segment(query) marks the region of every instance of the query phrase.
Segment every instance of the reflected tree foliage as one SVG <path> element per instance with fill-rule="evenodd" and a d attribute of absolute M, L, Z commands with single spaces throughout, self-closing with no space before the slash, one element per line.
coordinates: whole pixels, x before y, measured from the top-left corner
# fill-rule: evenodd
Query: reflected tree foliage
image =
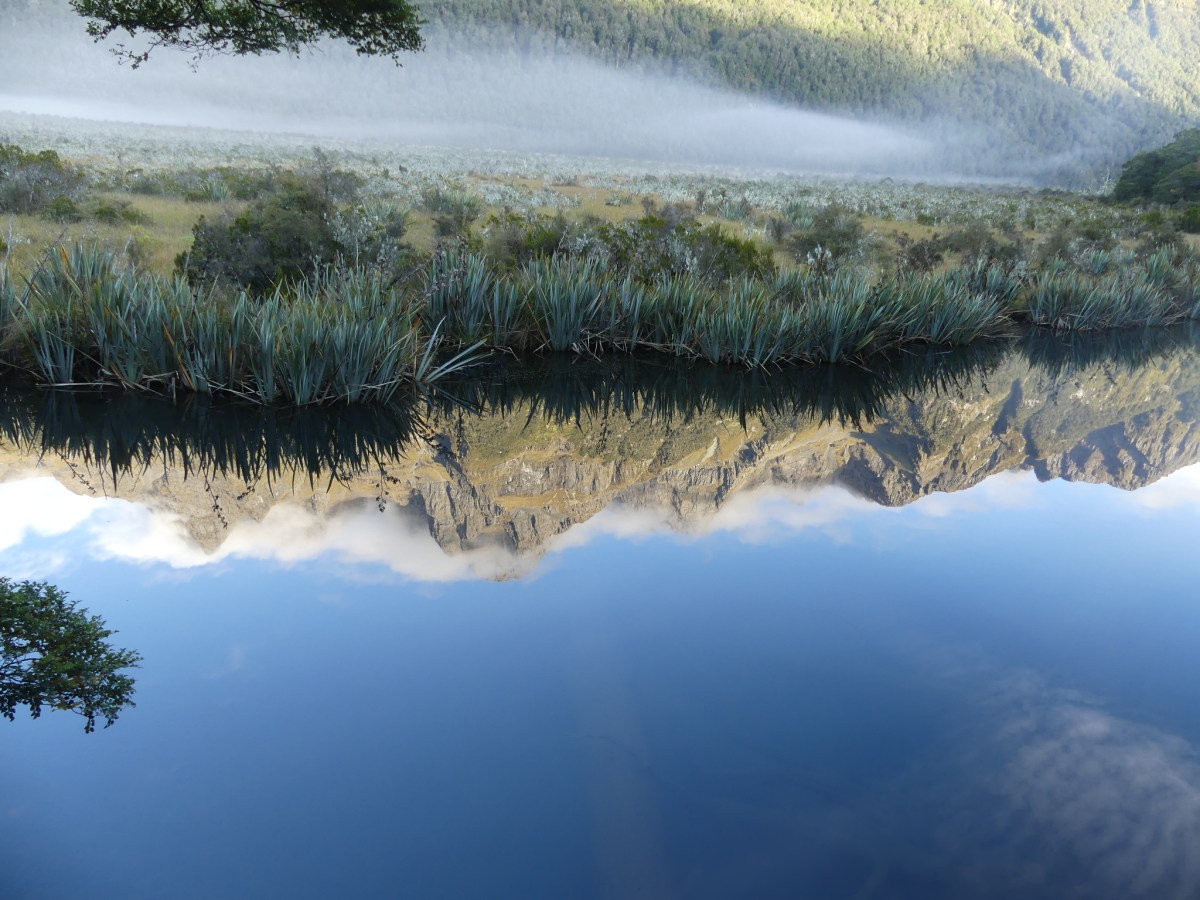
<path fill-rule="evenodd" d="M 133 707 L 134 679 L 123 671 L 137 666 L 142 657 L 134 651 L 115 648 L 108 640 L 115 632 L 107 628 L 103 620 L 81 608 L 60 589 L 44 582 L 0 580 L 0 714 L 12 722 L 19 708 L 26 707 L 36 720 L 45 708 L 71 711 L 85 718 L 84 732 L 94 732 L 97 720 L 103 719 L 106 727 L 112 725 L 124 709 Z"/>

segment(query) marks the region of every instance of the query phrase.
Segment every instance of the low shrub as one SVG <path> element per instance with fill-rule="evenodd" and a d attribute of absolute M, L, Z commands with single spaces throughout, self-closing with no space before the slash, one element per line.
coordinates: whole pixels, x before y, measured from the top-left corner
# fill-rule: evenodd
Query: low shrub
<path fill-rule="evenodd" d="M 77 213 L 76 203 L 82 195 L 86 178 L 80 170 L 64 162 L 54 151 L 28 152 L 16 145 L 0 144 L 0 212 L 30 215 L 45 212 L 58 219 Z"/>
<path fill-rule="evenodd" d="M 123 223 L 130 224 L 145 224 L 149 221 L 146 216 L 135 209 L 126 201 L 115 199 L 106 199 L 97 202 L 88 210 L 88 215 L 97 222 L 114 225 Z"/>
<path fill-rule="evenodd" d="M 915 241 L 907 235 L 897 235 L 896 240 L 898 248 L 896 256 L 896 268 L 902 272 L 927 273 L 939 267 L 944 262 L 946 243 L 936 232 L 932 237 Z"/>
<path fill-rule="evenodd" d="M 564 250 L 565 240 L 573 228 L 562 213 L 551 216 L 533 214 L 525 217 L 508 209 L 490 217 L 483 229 L 483 246 L 487 254 L 496 265 L 502 268 L 517 268 L 535 260 L 551 258 Z M 579 230 L 586 230 L 589 223 L 582 223 Z"/>
<path fill-rule="evenodd" d="M 466 236 L 469 232 L 471 226 L 483 211 L 482 199 L 477 195 L 461 188 L 434 188 L 424 191 L 422 198 L 422 207 L 434 215 L 435 234 L 440 238 L 454 238 Z"/>
<path fill-rule="evenodd" d="M 661 278 L 691 275 L 712 284 L 742 277 L 768 277 L 775 272 L 771 251 L 750 240 L 731 235 L 716 223 L 705 225 L 690 215 L 674 215 L 668 207 L 627 223 L 599 225 L 595 233 L 606 254 L 609 267 L 642 283 L 651 283 Z"/>
<path fill-rule="evenodd" d="M 811 227 L 800 231 L 791 237 L 788 245 L 799 262 L 806 262 L 809 256 L 819 251 L 826 253 L 835 261 L 845 260 L 859 253 L 864 236 L 864 228 L 860 218 L 847 209 L 837 204 L 829 204 L 813 215 Z"/>
<path fill-rule="evenodd" d="M 351 268 L 369 268 L 383 273 L 390 278 L 398 275 L 415 263 L 415 251 L 405 240 L 409 223 L 409 211 L 386 201 L 375 201 L 354 206 L 336 213 L 333 219 L 333 232 L 341 262 Z"/>
<path fill-rule="evenodd" d="M 176 258 L 177 270 L 195 285 L 225 284 L 243 288 L 256 295 L 266 294 L 283 282 L 297 282 L 312 277 L 324 265 L 335 261 L 341 250 L 333 224 L 337 210 L 321 184 L 310 178 L 291 173 L 281 176 L 277 189 L 255 201 L 240 214 L 227 213 L 212 221 L 201 218 L 194 228 L 192 249 Z"/>
<path fill-rule="evenodd" d="M 1200 206 L 1193 206 L 1184 211 L 1181 217 L 1179 226 L 1181 231 L 1191 234 L 1200 234 Z"/>

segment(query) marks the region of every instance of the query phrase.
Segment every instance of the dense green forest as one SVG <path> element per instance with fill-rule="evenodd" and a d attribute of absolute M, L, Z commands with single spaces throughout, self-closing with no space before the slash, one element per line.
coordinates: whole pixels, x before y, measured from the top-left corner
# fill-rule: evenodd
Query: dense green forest
<path fill-rule="evenodd" d="M 1034 152 L 1094 157 L 1097 143 L 1113 165 L 1200 119 L 1200 20 L 1195 3 L 1178 0 L 956 0 L 812 0 L 424 0 L 429 47 L 450 41 L 509 52 L 582 51 L 618 66 L 648 66 L 818 109 L 879 115 L 903 121 L 945 120 L 1001 126 L 1001 136 Z"/>

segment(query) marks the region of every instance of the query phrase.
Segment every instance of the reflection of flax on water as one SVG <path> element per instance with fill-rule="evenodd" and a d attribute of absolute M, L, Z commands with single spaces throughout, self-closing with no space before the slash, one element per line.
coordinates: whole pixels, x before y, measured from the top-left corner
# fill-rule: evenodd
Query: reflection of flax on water
<path fill-rule="evenodd" d="M 839 366 L 768 373 L 621 358 L 592 362 L 528 358 L 486 370 L 481 380 L 454 382 L 404 405 L 295 410 L 193 399 L 180 403 L 129 396 L 22 390 L 14 381 L 0 383 L 0 433 L 20 456 L 59 457 L 62 482 L 125 496 L 143 495 L 191 514 L 207 542 L 217 530 L 198 526 L 216 520 L 225 528 L 268 511 L 288 492 L 309 498 L 315 510 L 350 499 L 374 500 L 374 509 L 402 503 L 450 553 L 496 542 L 521 554 L 544 549 L 553 538 L 612 504 L 670 515 L 662 527 L 700 530 L 732 498 L 775 487 L 788 490 L 834 484 L 891 507 L 931 493 L 967 489 L 1000 470 L 1036 468 L 1038 475 L 1138 486 L 1200 456 L 1200 377 L 1196 344 L 1184 333 L 1159 330 L 1152 341 L 1051 340 L 1052 335 L 950 351 L 905 352 L 873 372 Z M 998 385 L 1019 387 L 996 395 Z"/>
<path fill-rule="evenodd" d="M 109 472 L 115 485 L 124 477 L 136 477 L 159 465 L 180 466 L 186 475 L 203 475 L 212 480 L 235 478 L 252 487 L 280 479 L 347 482 L 382 460 L 401 458 L 426 429 L 420 405 L 400 405 L 390 408 L 351 406 L 320 410 L 268 408 L 194 398 L 178 405 L 159 398 L 76 394 L 60 391 L 31 392 L 9 380 L 0 385 L 0 433 L 14 446 L 34 452 L 50 452 L 80 463 L 86 469 Z"/>
<path fill-rule="evenodd" d="M 823 366 L 775 371 L 691 365 L 687 360 L 639 359 L 624 356 L 587 361 L 551 357 L 525 360 L 521 365 L 499 370 L 486 379 L 447 381 L 441 394 L 431 399 L 435 411 L 446 413 L 468 407 L 496 417 L 521 411 L 530 423 L 539 419 L 559 425 L 603 421 L 610 415 L 635 417 L 644 422 L 682 425 L 712 417 L 738 421 L 744 428 L 755 417 L 796 417 L 859 425 L 875 420 L 896 397 L 929 391 L 947 391 L 986 375 L 1010 353 L 1012 346 L 1005 342 L 982 342 L 961 349 L 904 352 L 880 359 L 873 371 L 847 366 Z"/>
<path fill-rule="evenodd" d="M 211 509 L 216 515 L 218 521 L 224 529 L 228 529 L 229 525 L 216 494 L 206 473 L 204 479 L 204 487 L 205 491 L 212 501 Z"/>
<path fill-rule="evenodd" d="M 388 491 L 388 485 L 402 485 L 400 479 L 388 473 L 386 466 L 381 463 L 378 465 L 379 471 L 378 488 L 375 500 L 378 510 L 381 514 L 386 511 L 387 503 L 390 498 Z"/>
<path fill-rule="evenodd" d="M 57 454 L 59 459 L 69 468 L 73 478 L 77 480 L 83 485 L 90 495 L 96 496 L 97 492 L 91 481 L 78 470 L 77 466 L 61 452 Z"/>
<path fill-rule="evenodd" d="M 379 476 L 377 493 L 375 499 L 377 509 L 381 513 L 386 512 L 387 490 L 385 482 L 386 474 L 385 467 L 381 464 L 379 467 Z"/>

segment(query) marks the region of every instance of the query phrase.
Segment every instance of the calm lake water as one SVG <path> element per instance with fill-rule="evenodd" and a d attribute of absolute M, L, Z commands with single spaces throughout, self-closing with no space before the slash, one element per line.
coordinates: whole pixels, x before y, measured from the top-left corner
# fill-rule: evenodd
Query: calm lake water
<path fill-rule="evenodd" d="M 662 364 L 549 365 L 482 384 L 452 385 L 426 409 L 301 414 L 8 391 L 0 399 L 0 574 L 52 580 L 119 631 L 116 641 L 143 654 L 134 709 L 92 736 L 66 712 L 0 723 L 0 896 L 7 898 L 950 898 L 1195 897 L 1200 895 L 1200 596 L 1200 346 L 1184 334 L 1161 333 L 1063 346 L 1050 340 L 907 358 L 886 374 L 833 370 L 756 376 Z"/>

